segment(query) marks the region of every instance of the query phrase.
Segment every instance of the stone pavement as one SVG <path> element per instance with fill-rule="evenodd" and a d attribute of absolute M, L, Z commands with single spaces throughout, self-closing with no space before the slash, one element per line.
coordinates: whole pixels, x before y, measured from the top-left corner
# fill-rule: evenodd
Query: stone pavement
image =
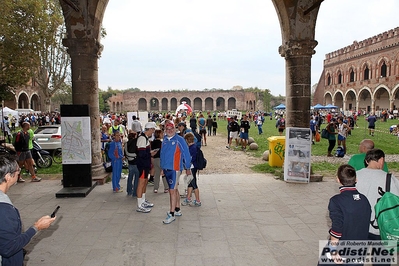
<path fill-rule="evenodd" d="M 161 224 L 169 208 L 169 195 L 162 193 L 154 194 L 150 185 L 147 190 L 147 198 L 156 205 L 150 214 L 136 213 L 136 200 L 123 193 L 112 193 L 110 184 L 98 186 L 85 198 L 56 198 L 55 193 L 61 189 L 60 180 L 44 180 L 38 184 L 28 182 L 14 186 L 9 192 L 10 197 L 14 204 L 20 211 L 24 225 L 28 227 L 42 215 L 50 214 L 57 205 L 61 206 L 56 223 L 46 231 L 39 232 L 27 247 L 28 253 L 27 265 L 152 265 L 271 265 L 294 265 L 303 266 L 316 265 L 318 257 L 318 241 L 327 239 L 329 221 L 327 209 L 328 199 L 338 192 L 338 184 L 331 179 L 318 183 L 300 184 L 286 183 L 266 174 L 220 174 L 216 175 L 199 175 L 199 184 L 202 206 L 196 207 L 182 206 L 183 216 L 177 217 L 175 222 L 168 225 Z"/>

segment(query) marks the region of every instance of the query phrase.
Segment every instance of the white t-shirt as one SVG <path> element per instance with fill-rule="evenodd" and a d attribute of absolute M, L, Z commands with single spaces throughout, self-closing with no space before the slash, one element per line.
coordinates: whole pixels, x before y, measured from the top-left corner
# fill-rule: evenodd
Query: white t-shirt
<path fill-rule="evenodd" d="M 375 219 L 375 214 L 374 207 L 378 200 L 381 196 L 378 192 L 378 187 L 381 187 L 385 192 L 386 175 L 387 173 L 379 169 L 374 169 L 364 168 L 356 172 L 357 180 L 356 187 L 358 191 L 366 196 L 370 203 L 372 211 L 371 216 L 371 221 Z M 391 185 L 390 192 L 394 194 L 399 196 L 399 180 L 392 175 L 391 180 Z M 370 225 L 369 233 L 370 232 L 376 235 L 380 234 L 378 229 L 375 229 Z"/>

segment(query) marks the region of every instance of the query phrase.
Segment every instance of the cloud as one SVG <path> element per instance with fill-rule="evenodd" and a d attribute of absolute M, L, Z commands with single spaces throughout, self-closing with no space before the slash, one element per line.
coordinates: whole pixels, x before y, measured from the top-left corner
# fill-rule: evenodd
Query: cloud
<path fill-rule="evenodd" d="M 278 54 L 278 48 L 281 44 L 281 31 L 276 11 L 271 0 L 194 1 L 188 0 L 162 1 L 158 0 L 144 1 L 119 0 L 109 2 L 105 14 L 103 24 L 108 34 L 102 42 L 104 49 L 99 65 L 99 83 L 101 90 L 110 86 L 115 89 L 137 87 L 143 90 L 195 89 L 216 88 L 229 89 L 235 86 L 268 88 L 276 95 L 280 94 L 285 95 L 285 59 Z M 316 53 L 312 58 L 312 85 L 319 81 L 325 55 L 350 44 L 355 40 L 361 40 L 395 27 L 397 20 L 396 12 L 399 8 L 399 1 L 391 0 L 384 1 L 383 6 L 379 1 L 345 0 L 323 1 L 319 13 L 316 28 L 316 39 L 319 43 L 315 49 Z"/>

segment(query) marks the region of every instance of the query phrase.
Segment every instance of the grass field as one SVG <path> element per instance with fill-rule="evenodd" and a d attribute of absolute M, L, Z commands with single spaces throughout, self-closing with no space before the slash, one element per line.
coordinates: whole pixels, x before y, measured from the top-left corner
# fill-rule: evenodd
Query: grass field
<path fill-rule="evenodd" d="M 399 140 L 397 136 L 389 134 L 389 128 L 391 125 L 398 124 L 398 120 L 389 120 L 386 122 L 382 122 L 378 121 L 376 124 L 376 131 L 374 137 L 369 136 L 368 133 L 367 124 L 363 116 L 358 118 L 357 127 L 352 131 L 352 135 L 347 138 L 347 154 L 353 154 L 358 153 L 358 148 L 360 141 L 366 138 L 370 138 L 374 140 L 376 148 L 380 148 L 387 154 L 399 154 Z M 278 132 L 275 126 L 276 120 L 270 120 L 268 116 L 263 125 L 263 134 L 259 136 L 257 128 L 252 121 L 249 136 L 254 138 L 259 147 L 259 149 L 255 151 L 247 151 L 248 156 L 261 157 L 263 152 L 269 149 L 269 144 L 267 138 L 271 136 L 277 136 Z M 339 164 L 329 163 L 312 163 L 312 168 L 314 173 L 318 173 L 330 176 L 334 176 Z M 312 156 L 326 156 L 327 152 L 328 141 L 322 138 L 321 141 L 312 146 Z M 258 172 L 265 172 L 278 174 L 282 168 L 270 167 L 267 161 L 265 163 L 254 166 L 253 169 Z M 62 165 L 54 163 L 51 167 L 46 169 L 39 169 L 39 174 L 62 174 Z M 218 134 L 222 134 L 227 137 L 227 120 L 218 120 Z M 389 162 L 388 166 L 391 172 L 399 172 L 399 162 Z M 326 127 L 324 123 L 322 127 Z"/>
<path fill-rule="evenodd" d="M 375 147 L 383 150 L 387 154 L 399 154 L 399 141 L 398 137 L 390 134 L 389 129 L 391 125 L 399 124 L 398 120 L 389 120 L 386 122 L 377 121 L 376 126 L 376 131 L 373 137 L 368 134 L 367 123 L 364 116 L 359 116 L 357 123 L 357 127 L 352 131 L 352 135 L 347 138 L 347 152 L 349 155 L 358 153 L 358 149 L 360 141 L 366 138 L 371 138 L 375 143 Z M 249 135 L 254 138 L 259 147 L 258 151 L 248 151 L 249 156 L 261 157 L 264 151 L 269 150 L 269 143 L 267 138 L 271 136 L 278 136 L 278 132 L 275 126 L 276 120 L 270 120 L 268 116 L 263 125 L 263 135 L 258 134 L 257 126 L 252 122 Z M 329 163 L 312 163 L 312 168 L 314 173 L 318 173 L 326 175 L 334 176 L 339 164 Z M 328 140 L 321 139 L 321 141 L 312 146 L 312 156 L 326 156 L 327 154 Z M 266 161 L 264 164 L 257 165 L 253 167 L 254 170 L 260 172 L 271 172 L 269 173 L 281 172 L 281 168 L 270 167 Z M 227 121 L 222 121 L 218 120 L 218 132 L 227 136 Z M 399 162 L 389 162 L 388 165 L 390 171 L 399 172 Z M 327 125 L 323 123 L 322 128 Z"/>

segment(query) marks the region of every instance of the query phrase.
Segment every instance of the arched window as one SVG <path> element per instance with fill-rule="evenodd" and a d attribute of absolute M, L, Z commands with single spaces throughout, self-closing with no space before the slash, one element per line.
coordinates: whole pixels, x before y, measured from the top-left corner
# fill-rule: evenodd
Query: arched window
<path fill-rule="evenodd" d="M 342 75 L 340 71 L 338 73 L 338 84 L 341 84 L 342 82 Z"/>
<path fill-rule="evenodd" d="M 367 65 L 366 66 L 364 70 L 364 80 L 369 80 L 369 69 Z"/>
<path fill-rule="evenodd" d="M 350 70 L 350 82 L 354 82 L 355 80 L 355 74 L 352 68 Z"/>
<path fill-rule="evenodd" d="M 329 73 L 327 76 L 327 85 L 331 85 L 331 77 Z"/>
<path fill-rule="evenodd" d="M 381 77 L 386 77 L 387 75 L 387 67 L 385 63 L 385 60 L 381 66 L 381 70 L 380 68 L 381 72 Z"/>

